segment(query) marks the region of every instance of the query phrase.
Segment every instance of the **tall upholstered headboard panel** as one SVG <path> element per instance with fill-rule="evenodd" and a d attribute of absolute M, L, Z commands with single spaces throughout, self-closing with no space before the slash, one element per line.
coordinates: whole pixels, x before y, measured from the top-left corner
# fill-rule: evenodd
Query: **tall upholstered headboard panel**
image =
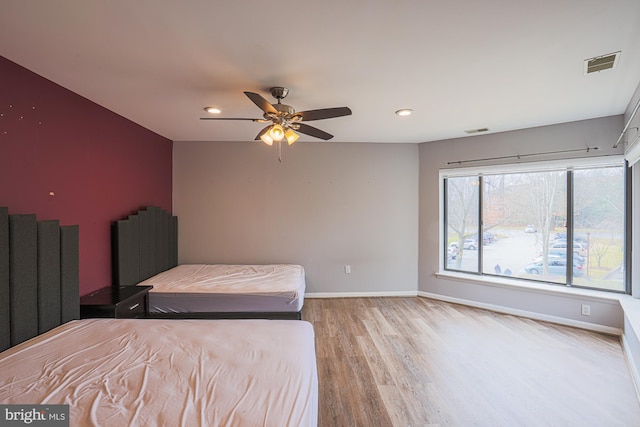
<path fill-rule="evenodd" d="M 60 226 L 58 221 L 37 221 L 36 216 L 31 214 L 9 215 L 7 207 L 0 207 L 0 351 L 20 343 L 70 320 L 79 318 L 79 226 Z"/>
<path fill-rule="evenodd" d="M 115 286 L 133 286 L 161 272 L 177 266 L 178 257 L 177 242 L 178 224 L 177 217 L 157 207 L 147 207 L 124 219 L 114 222 L 112 226 L 112 247 L 113 279 Z"/>

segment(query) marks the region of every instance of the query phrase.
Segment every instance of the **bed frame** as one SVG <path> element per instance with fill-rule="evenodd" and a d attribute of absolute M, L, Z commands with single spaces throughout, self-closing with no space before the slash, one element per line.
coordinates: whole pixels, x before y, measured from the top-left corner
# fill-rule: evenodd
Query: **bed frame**
<path fill-rule="evenodd" d="M 7 207 L 0 207 L 0 352 L 72 320 L 79 319 L 80 310 L 79 295 L 79 226 L 60 226 L 58 220 L 37 221 L 36 215 L 30 214 L 9 215 Z"/>
<path fill-rule="evenodd" d="M 149 206 L 127 217 L 112 224 L 112 240 L 113 282 L 115 287 L 133 286 L 157 274 L 177 266 L 178 262 L 178 222 L 177 217 L 158 207 Z M 195 319 L 199 318 L 214 319 L 237 319 L 256 318 L 301 320 L 301 311 L 297 312 L 195 312 L 173 313 L 148 313 L 148 317 L 157 318 L 182 318 Z"/>

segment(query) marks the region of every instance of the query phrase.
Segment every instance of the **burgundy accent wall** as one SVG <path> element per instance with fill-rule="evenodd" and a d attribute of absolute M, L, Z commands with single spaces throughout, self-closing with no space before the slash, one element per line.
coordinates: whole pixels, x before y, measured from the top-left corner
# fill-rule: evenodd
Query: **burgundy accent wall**
<path fill-rule="evenodd" d="M 0 206 L 8 206 L 10 214 L 35 213 L 39 220 L 58 219 L 62 225 L 78 224 L 80 231 L 80 291 L 81 295 L 111 284 L 111 258 L 110 227 L 112 222 L 147 205 L 154 205 L 171 212 L 172 202 L 172 141 L 157 134 L 0 56 Z"/>

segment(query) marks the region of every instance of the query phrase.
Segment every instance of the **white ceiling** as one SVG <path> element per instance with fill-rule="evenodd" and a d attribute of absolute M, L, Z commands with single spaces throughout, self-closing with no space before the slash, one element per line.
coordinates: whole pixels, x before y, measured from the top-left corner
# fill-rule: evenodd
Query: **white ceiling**
<path fill-rule="evenodd" d="M 319 108 L 349 106 L 354 115 L 311 123 L 335 136 L 335 142 L 424 142 L 466 136 L 464 130 L 486 127 L 495 132 L 622 114 L 640 80 L 640 1 L 636 0 L 454 0 L 450 1 L 410 0 L 238 1 L 192 0 L 3 0 L 0 6 L 0 55 L 5 57 L 173 141 L 251 141 L 263 126 L 254 122 L 201 121 L 206 105 L 222 107 L 224 117 L 261 117 L 261 112 L 242 92 L 257 91 L 272 102 L 268 89 L 273 86 L 287 86 L 291 91 L 285 102 L 299 111 Z M 583 60 L 622 50 L 616 69 L 585 76 Z M 413 116 L 401 118 L 393 113 L 400 108 L 413 108 Z M 303 135 L 300 141 L 316 139 Z"/>

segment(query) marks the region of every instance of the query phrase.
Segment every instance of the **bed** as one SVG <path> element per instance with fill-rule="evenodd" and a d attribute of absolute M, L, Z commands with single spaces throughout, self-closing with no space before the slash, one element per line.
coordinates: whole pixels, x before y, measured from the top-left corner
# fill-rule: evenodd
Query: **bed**
<path fill-rule="evenodd" d="M 7 215 L 7 210 L 0 207 L 0 314 L 8 313 L 9 321 L 1 324 L 3 346 L 0 350 L 0 404 L 43 405 L 69 405 L 69 425 L 122 425 L 317 426 L 318 390 L 313 328 L 306 321 L 253 319 L 229 320 L 192 319 L 79 319 L 78 272 L 78 227 L 59 227 L 54 223 L 41 227 L 33 217 Z M 33 275 L 36 292 L 23 292 L 24 284 L 32 281 Z M 20 319 L 36 319 L 26 329 Z M 49 242 L 48 234 L 60 237 Z M 39 295 L 47 295 L 46 299 L 39 302 Z M 51 304 L 49 298 L 61 302 Z"/>
<path fill-rule="evenodd" d="M 247 318 L 300 319 L 304 300 L 305 284 L 305 272 L 302 266 L 294 264 L 244 265 L 214 264 L 177 264 L 177 218 L 156 207 L 148 207 L 124 219 L 114 222 L 112 231 L 113 253 L 113 273 L 115 286 L 154 286 L 149 293 L 149 313 L 152 318 Z"/>
<path fill-rule="evenodd" d="M 0 354 L 0 403 L 70 404 L 71 425 L 101 425 L 114 426 L 137 425 L 188 426 L 315 426 L 317 422 L 317 385 L 312 328 L 309 323 L 300 321 L 251 319 L 242 320 L 87 319 L 70 322 Z"/>

